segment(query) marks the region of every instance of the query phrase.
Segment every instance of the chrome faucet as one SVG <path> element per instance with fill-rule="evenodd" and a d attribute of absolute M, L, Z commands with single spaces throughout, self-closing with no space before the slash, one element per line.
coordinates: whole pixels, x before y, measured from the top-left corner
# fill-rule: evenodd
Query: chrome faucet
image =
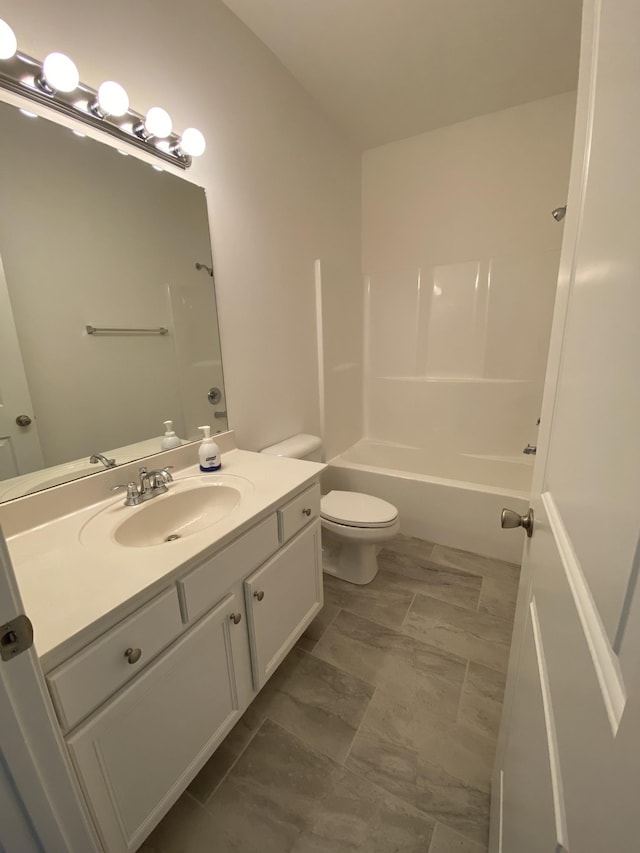
<path fill-rule="evenodd" d="M 117 485 L 112 488 L 113 491 L 123 488 L 127 488 L 127 495 L 123 505 L 128 506 L 137 506 L 144 502 L 167 492 L 168 491 L 167 484 L 173 481 L 173 477 L 168 470 L 174 466 L 168 466 L 163 469 L 147 471 L 146 467 L 139 468 L 139 485 L 132 481 L 125 485 L 121 484 Z"/>
<path fill-rule="evenodd" d="M 90 464 L 95 464 L 100 462 L 108 469 L 116 467 L 116 461 L 114 457 L 110 459 L 101 454 L 92 454 L 89 459 Z"/>
<path fill-rule="evenodd" d="M 527 445 L 523 450 L 523 454 L 530 455 L 536 455 L 537 449 L 537 447 L 533 445 L 529 444 L 527 444 Z"/>

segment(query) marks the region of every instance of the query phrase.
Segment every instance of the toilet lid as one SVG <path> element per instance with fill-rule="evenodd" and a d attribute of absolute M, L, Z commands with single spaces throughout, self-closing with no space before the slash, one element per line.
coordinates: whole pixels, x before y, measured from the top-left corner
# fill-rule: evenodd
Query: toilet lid
<path fill-rule="evenodd" d="M 397 518 L 398 512 L 395 506 L 383 500 L 370 495 L 355 492 L 337 491 L 333 490 L 321 498 L 321 514 L 324 518 L 344 525 L 358 527 L 375 527 L 389 524 Z"/>

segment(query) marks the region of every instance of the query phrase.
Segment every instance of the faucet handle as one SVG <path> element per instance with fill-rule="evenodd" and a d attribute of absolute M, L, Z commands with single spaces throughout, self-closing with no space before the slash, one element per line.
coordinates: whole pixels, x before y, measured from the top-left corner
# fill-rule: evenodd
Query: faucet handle
<path fill-rule="evenodd" d="M 126 489 L 127 493 L 125 505 L 135 505 L 139 502 L 140 494 L 137 484 L 132 481 L 126 484 L 118 484 L 112 487 L 111 486 L 111 491 L 117 491 L 121 489 Z"/>
<path fill-rule="evenodd" d="M 160 493 L 167 491 L 166 484 L 173 481 L 173 478 L 168 469 L 174 466 L 168 466 L 160 470 L 153 470 L 148 473 L 148 479 L 152 489 L 153 489 Z"/>

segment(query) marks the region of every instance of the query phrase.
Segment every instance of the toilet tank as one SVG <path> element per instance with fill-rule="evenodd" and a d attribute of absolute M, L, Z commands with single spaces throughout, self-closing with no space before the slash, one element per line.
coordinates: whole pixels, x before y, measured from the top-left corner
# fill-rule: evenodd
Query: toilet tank
<path fill-rule="evenodd" d="M 309 461 L 322 462 L 322 442 L 320 437 L 313 435 L 300 433 L 290 437 L 278 443 L 264 448 L 261 452 L 273 455 L 291 458 L 303 459 Z"/>

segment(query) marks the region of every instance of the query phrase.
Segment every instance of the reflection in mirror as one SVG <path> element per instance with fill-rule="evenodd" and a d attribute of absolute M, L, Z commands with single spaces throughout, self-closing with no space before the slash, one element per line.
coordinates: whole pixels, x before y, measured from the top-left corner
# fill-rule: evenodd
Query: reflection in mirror
<path fill-rule="evenodd" d="M 28 117 L 12 106 L 0 102 L 0 453 L 0 500 L 10 499 L 101 470 L 110 458 L 119 465 L 160 451 L 164 420 L 171 419 L 180 439 L 195 440 L 198 425 L 210 423 L 214 433 L 228 429 L 205 194 L 198 186 L 45 119 Z"/>

